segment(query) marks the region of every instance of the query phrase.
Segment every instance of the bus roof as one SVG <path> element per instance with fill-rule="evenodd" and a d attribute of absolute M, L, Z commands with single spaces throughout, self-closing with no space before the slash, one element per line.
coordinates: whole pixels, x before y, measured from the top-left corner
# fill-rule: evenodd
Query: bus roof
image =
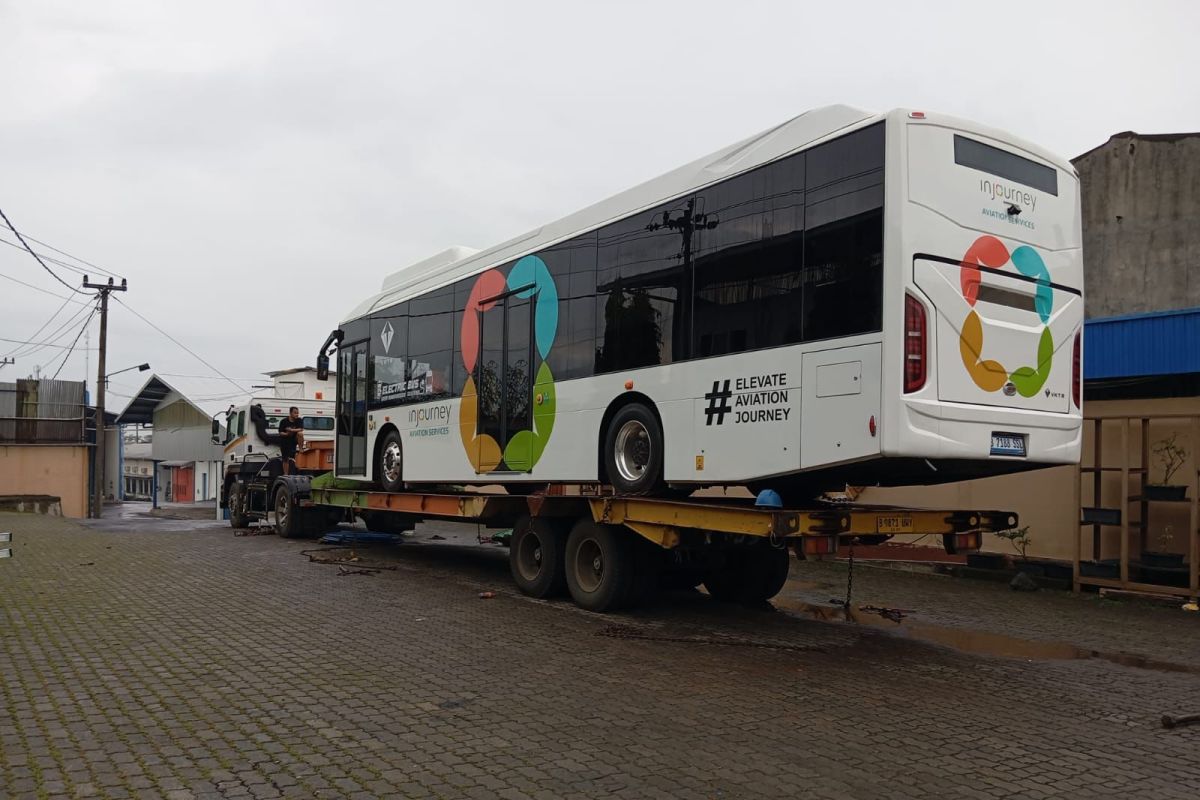
<path fill-rule="evenodd" d="M 468 248 L 451 248 L 390 275 L 384 280 L 382 290 L 355 308 L 344 320 L 349 321 L 408 298 L 434 289 L 593 229 L 692 190 L 772 161 L 845 129 L 879 119 L 884 116 L 843 105 L 832 105 L 808 111 L 781 124 L 740 141 L 570 215 L 483 251 L 475 251 Z"/>

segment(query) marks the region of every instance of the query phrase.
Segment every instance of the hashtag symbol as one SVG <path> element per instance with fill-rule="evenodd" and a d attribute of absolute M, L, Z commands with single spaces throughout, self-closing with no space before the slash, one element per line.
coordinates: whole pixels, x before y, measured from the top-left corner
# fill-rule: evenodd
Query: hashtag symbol
<path fill-rule="evenodd" d="M 711 392 L 705 395 L 708 404 L 705 410 L 707 426 L 711 426 L 715 415 L 717 425 L 723 424 L 725 415 L 731 411 L 728 401 L 732 394 L 730 387 L 731 380 L 725 379 L 722 387 L 721 381 L 714 381 Z"/>

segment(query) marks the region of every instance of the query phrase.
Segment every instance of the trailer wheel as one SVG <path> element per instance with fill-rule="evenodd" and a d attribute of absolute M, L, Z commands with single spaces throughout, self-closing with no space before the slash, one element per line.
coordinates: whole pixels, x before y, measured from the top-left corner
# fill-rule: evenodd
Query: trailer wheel
<path fill-rule="evenodd" d="M 294 498 L 284 486 L 276 492 L 275 503 L 275 526 L 277 534 L 284 538 L 301 538 L 313 535 L 311 522 L 301 509 L 295 505 Z"/>
<path fill-rule="evenodd" d="M 515 523 L 509 552 L 510 568 L 515 583 L 524 594 L 534 597 L 543 598 L 561 595 L 567 590 L 564 555 L 567 536 L 561 527 L 550 520 L 523 515 Z"/>
<path fill-rule="evenodd" d="M 723 567 L 712 569 L 704 579 L 705 588 L 711 596 L 720 601 L 748 603 L 761 603 L 774 597 L 784 588 L 790 569 L 790 555 L 787 549 L 764 546 L 729 551 Z"/>
<path fill-rule="evenodd" d="M 228 493 L 227 504 L 230 517 L 231 527 L 235 529 L 248 528 L 250 521 L 245 509 L 245 494 L 243 485 L 236 480 L 231 483 Z"/>
<path fill-rule="evenodd" d="M 376 471 L 376 476 L 385 492 L 399 492 L 404 491 L 402 442 L 399 432 L 393 429 L 388 431 L 379 447 L 379 453 Z"/>
<path fill-rule="evenodd" d="M 663 434 L 659 423 L 653 412 L 642 403 L 632 403 L 619 409 L 610 420 L 605 434 L 604 463 L 609 482 L 622 495 L 645 495 L 653 493 L 662 487 L 664 458 Z"/>
<path fill-rule="evenodd" d="M 632 543 L 627 533 L 618 527 L 599 524 L 585 518 L 576 523 L 568 536 L 565 553 L 566 582 L 573 600 L 581 607 L 596 612 L 617 610 L 629 602 L 634 591 L 637 574 Z"/>

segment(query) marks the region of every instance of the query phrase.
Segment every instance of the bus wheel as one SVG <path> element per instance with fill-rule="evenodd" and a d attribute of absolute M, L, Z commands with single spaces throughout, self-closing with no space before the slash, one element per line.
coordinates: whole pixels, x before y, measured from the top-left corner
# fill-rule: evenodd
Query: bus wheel
<path fill-rule="evenodd" d="M 231 483 L 227 499 L 227 505 L 229 512 L 231 527 L 237 529 L 248 528 L 250 521 L 245 509 L 245 494 L 243 485 L 236 480 Z"/>
<path fill-rule="evenodd" d="M 549 520 L 522 515 L 515 523 L 509 552 L 510 568 L 515 583 L 524 594 L 534 597 L 543 598 L 562 595 L 567 589 L 564 558 L 566 535 L 562 529 Z"/>
<path fill-rule="evenodd" d="M 630 495 L 648 495 L 661 488 L 663 480 L 663 436 L 660 425 L 652 411 L 640 403 L 633 403 L 618 410 L 610 422 L 606 431 L 604 457 L 608 480 L 618 493 Z"/>
<path fill-rule="evenodd" d="M 603 612 L 619 609 L 629 601 L 635 589 L 636 569 L 629 535 L 619 527 L 599 524 L 585 518 L 576 523 L 568 536 L 565 553 L 566 582 L 572 597 L 579 606 L 590 611 Z"/>
<path fill-rule="evenodd" d="M 784 588 L 790 569 L 790 555 L 788 549 L 763 546 L 728 551 L 723 566 L 711 570 L 704 579 L 705 588 L 714 599 L 721 601 L 749 603 L 761 603 L 774 597 Z"/>
<path fill-rule="evenodd" d="M 401 440 L 399 432 L 391 429 L 385 436 L 380 447 L 376 475 L 384 491 L 389 492 L 400 492 L 404 490 L 404 484 L 402 478 L 402 468 L 403 464 Z"/>

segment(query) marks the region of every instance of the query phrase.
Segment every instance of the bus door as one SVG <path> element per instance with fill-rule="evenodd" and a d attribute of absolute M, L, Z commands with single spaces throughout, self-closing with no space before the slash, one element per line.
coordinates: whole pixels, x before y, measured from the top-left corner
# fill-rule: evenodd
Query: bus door
<path fill-rule="evenodd" d="M 481 315 L 481 337 L 477 387 L 479 398 L 478 434 L 488 436 L 498 444 L 502 458 L 500 464 L 490 463 L 493 459 L 480 458 L 480 471 L 529 472 L 532 467 L 532 411 L 533 373 L 532 298 L 518 296 L 525 289 L 507 293 L 496 300 L 495 305 Z"/>
<path fill-rule="evenodd" d="M 342 345 L 339 350 L 337 414 L 336 469 L 338 475 L 362 476 L 367 472 L 366 412 L 368 384 L 367 376 L 368 344 L 365 340 L 355 343 Z"/>

